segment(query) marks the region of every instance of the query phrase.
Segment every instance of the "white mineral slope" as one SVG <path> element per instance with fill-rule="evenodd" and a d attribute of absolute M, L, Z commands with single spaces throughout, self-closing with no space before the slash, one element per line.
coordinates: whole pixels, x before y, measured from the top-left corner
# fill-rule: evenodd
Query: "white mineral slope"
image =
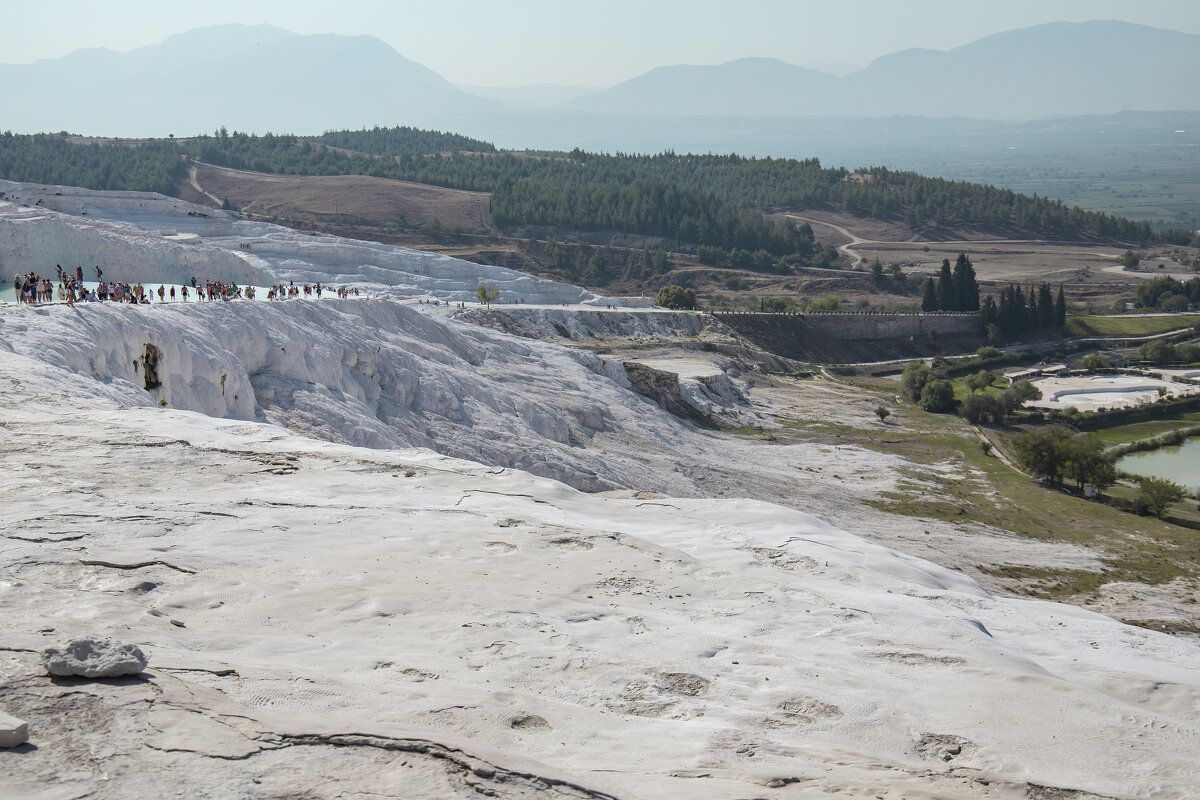
<path fill-rule="evenodd" d="M 497 289 L 502 303 L 567 304 L 622 304 L 617 298 L 601 298 L 585 289 L 528 275 L 517 271 L 391 245 L 305 233 L 153 193 L 105 191 L 0 181 L 0 279 L 31 271 L 53 277 L 56 263 L 70 270 L 81 264 L 90 279 L 93 265 L 100 264 L 106 277 L 116 281 L 186 283 L 193 277 L 262 286 L 283 282 L 336 284 L 394 298 L 433 297 L 449 302 L 473 301 L 480 284 Z"/>
<path fill-rule="evenodd" d="M 519 471 L 491 469 L 418 450 L 371 450 L 308 439 L 268 424 L 216 418 L 176 409 L 127 405 L 121 386 L 5 351 L 0 361 L 0 646 L 27 652 L 75 635 L 106 635 L 140 645 L 151 658 L 151 696 L 131 684 L 59 687 L 28 674 L 18 652 L 1 663 L 6 711 L 28 719 L 34 749 L 0 753 L 0 773 L 9 796 L 334 797 L 365 786 L 385 797 L 477 796 L 468 784 L 446 788 L 408 752 L 360 754 L 365 737 L 404 737 L 445 745 L 504 768 L 626 798 L 950 797 L 1200 797 L 1200 649 L 1184 641 L 1120 624 L 1085 610 L 1038 601 L 997 599 L 955 572 L 873 545 L 802 512 L 748 500 L 610 500 Z M 100 696 L 73 724 L 85 738 L 106 712 L 121 715 L 107 737 L 68 748 L 48 734 L 64 726 L 45 697 L 67 699 Z M 229 709 L 179 687 L 178 678 L 219 690 L 243 708 Z M 337 762 L 322 761 L 318 744 L 342 742 Z M 246 734 L 247 716 L 271 736 Z"/>
<path fill-rule="evenodd" d="M 690 494 L 701 493 L 688 471 L 676 464 L 683 448 L 700 463 L 719 464 L 736 445 L 703 437 L 631 389 L 623 368 L 587 351 L 573 350 L 429 316 L 393 300 L 353 299 L 340 301 L 248 302 L 138 306 L 114 304 L 4 308 L 0 314 L 0 348 L 102 381 L 108 392 L 128 405 L 167 405 L 216 417 L 268 421 L 316 438 L 375 448 L 420 446 L 486 464 L 521 468 L 589 490 L 628 488 Z M 694 401 L 715 412 L 737 403 L 737 396 L 698 384 L 690 388 Z M 818 451 L 812 445 L 778 451 L 779 461 L 812 461 Z M 154 351 L 148 382 L 147 352 Z"/>

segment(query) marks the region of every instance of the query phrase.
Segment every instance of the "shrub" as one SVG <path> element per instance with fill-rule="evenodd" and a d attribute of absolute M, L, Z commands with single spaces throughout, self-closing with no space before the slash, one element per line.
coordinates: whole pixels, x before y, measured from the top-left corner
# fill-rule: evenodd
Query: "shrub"
<path fill-rule="evenodd" d="M 685 289 L 675 284 L 670 284 L 659 289 L 655 301 L 656 306 L 672 309 L 694 309 L 696 302 L 695 291 L 690 288 Z"/>
<path fill-rule="evenodd" d="M 926 383 L 922 389 L 917 404 L 926 411 L 937 413 L 951 410 L 954 403 L 954 396 L 953 387 L 950 381 L 943 379 L 936 379 Z"/>
<path fill-rule="evenodd" d="M 805 310 L 811 312 L 831 312 L 837 310 L 841 302 L 840 298 L 834 295 L 827 295 L 817 300 L 810 301 L 806 306 Z"/>
<path fill-rule="evenodd" d="M 964 400 L 960 407 L 960 414 L 969 422 L 973 424 L 984 422 L 1001 423 L 1007 415 L 1007 411 L 1000 399 L 990 395 L 980 395 L 972 394 Z"/>
<path fill-rule="evenodd" d="M 917 360 L 908 363 L 901 374 L 901 388 L 905 395 L 914 401 L 918 401 L 925 386 L 932 378 L 932 370 L 922 361 Z"/>
<path fill-rule="evenodd" d="M 985 370 L 981 370 L 973 375 L 968 375 L 964 382 L 966 386 L 972 394 L 990 387 L 997 376 L 993 373 Z"/>
<path fill-rule="evenodd" d="M 1145 343 L 1139 347 L 1139 358 L 1153 363 L 1160 363 L 1173 361 L 1177 360 L 1177 354 L 1174 345 L 1162 339 L 1157 339 Z"/>
<path fill-rule="evenodd" d="M 1182 499 L 1184 495 L 1183 487 L 1169 480 L 1151 477 L 1140 479 L 1137 500 L 1143 503 L 1150 514 L 1159 518 L 1164 517 L 1170 505 Z"/>

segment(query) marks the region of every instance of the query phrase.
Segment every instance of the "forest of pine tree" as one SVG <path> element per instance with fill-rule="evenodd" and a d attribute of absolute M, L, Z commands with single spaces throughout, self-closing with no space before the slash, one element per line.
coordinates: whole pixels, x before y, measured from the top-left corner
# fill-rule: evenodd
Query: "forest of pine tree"
<path fill-rule="evenodd" d="M 981 185 L 949 181 L 877 167 L 857 172 L 823 168 L 817 160 L 747 158 L 735 155 L 679 155 L 669 151 L 655 155 L 503 152 L 488 143 L 453 134 L 402 127 L 326 133 L 318 137 L 228 132 L 222 127 L 213 134 L 184 139 L 77 144 L 58 134 L 0 135 L 0 178 L 102 189 L 131 189 L 172 193 L 183 173 L 185 156 L 219 166 L 270 173 L 305 175 L 367 175 L 491 193 L 493 218 L 500 227 L 531 225 L 590 231 L 615 231 L 661 237 L 669 248 L 697 249 L 708 261 L 770 271 L 828 256 L 815 245 L 810 227 L 771 219 L 763 213 L 789 208 L 828 207 L 876 217 L 902 219 L 910 225 L 973 225 L 1016 228 L 1044 238 L 1188 242 L 1191 232 L 1153 233 L 1146 224 L 1066 206 L 1060 202 Z M 938 297 L 938 306 L 972 304 L 970 297 Z"/>
<path fill-rule="evenodd" d="M 1044 283 L 1035 288 L 1012 285 L 1002 288 L 998 303 L 990 294 L 983 302 L 980 310 L 981 322 L 986 331 L 1004 338 L 1014 338 L 1034 330 L 1060 329 L 1065 325 L 1066 311 L 1063 287 L 1059 287 L 1056 298 L 1048 284 Z"/>
<path fill-rule="evenodd" d="M 980 310 L 980 298 L 978 282 L 972 263 L 964 253 L 960 253 L 952 270 L 949 259 L 943 260 L 939 277 L 928 279 L 925 284 L 921 310 L 926 312 L 947 311 L 961 311 L 970 312 Z"/>

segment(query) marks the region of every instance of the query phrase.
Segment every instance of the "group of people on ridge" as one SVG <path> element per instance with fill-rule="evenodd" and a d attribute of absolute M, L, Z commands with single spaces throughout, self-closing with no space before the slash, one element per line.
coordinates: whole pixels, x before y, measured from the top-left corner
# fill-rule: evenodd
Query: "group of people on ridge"
<path fill-rule="evenodd" d="M 73 274 L 56 264 L 57 280 L 57 300 L 71 306 L 78 302 L 118 302 L 138 304 L 150 304 L 157 293 L 157 302 L 177 301 L 188 302 L 193 291 L 197 301 L 231 300 L 236 298 L 255 299 L 256 293 L 255 287 L 210 280 L 201 283 L 193 276 L 189 284 L 180 284 L 178 292 L 175 285 L 160 284 L 156 290 L 140 283 L 130 284 L 103 280 L 103 270 L 98 264 L 94 267 L 97 283 L 96 288 L 85 287 L 82 266 L 77 266 Z M 35 272 L 13 277 L 15 296 L 18 303 L 33 305 L 55 302 L 55 282 Z M 332 288 L 318 283 L 299 286 L 278 284 L 268 289 L 268 300 L 291 299 L 315 294 L 318 299 Z M 359 289 L 344 287 L 336 287 L 336 294 L 340 299 L 359 295 Z"/>

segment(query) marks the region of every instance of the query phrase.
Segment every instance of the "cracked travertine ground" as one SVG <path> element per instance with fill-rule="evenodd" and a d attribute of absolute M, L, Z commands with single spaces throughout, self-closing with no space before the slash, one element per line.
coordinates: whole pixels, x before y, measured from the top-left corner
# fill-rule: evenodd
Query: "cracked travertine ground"
<path fill-rule="evenodd" d="M 24 205 L 0 202 L 0 263 L 73 263 L 86 252 L 139 280 L 182 278 L 195 269 L 234 277 L 349 282 L 386 297 L 354 300 L 0 309 L 0 708 L 29 722 L 30 743 L 0 752 L 0 797 L 34 798 L 626 797 L 1191 798 L 1200 784 L 1200 652 L 1194 642 L 1128 626 L 1082 608 L 995 596 L 971 577 L 979 563 L 1095 565 L 1095 552 L 1022 540 L 998 531 L 892 515 L 863 504 L 905 485 L 934 496 L 951 480 L 975 480 L 962 464 L 926 466 L 839 442 L 837 424 L 891 431 L 874 417 L 875 400 L 831 379 L 777 380 L 754 372 L 757 356 L 730 342 L 707 342 L 721 361 L 711 373 L 697 350 L 633 348 L 654 369 L 637 388 L 615 347 L 602 355 L 477 327 L 402 301 L 440 291 L 442 300 L 469 297 L 485 277 L 526 303 L 579 302 L 588 293 L 503 270 L 240 221 L 156 196 L 20 187 Z M 50 679 L 38 663 L 41 648 L 87 634 L 138 644 L 151 660 L 142 677 L 104 681 Z M 607 316 L 593 307 L 544 313 L 581 337 L 595 324 L 655 337 L 671 333 L 669 315 Z M 744 429 L 739 433 L 697 430 L 631 388 L 684 395 Z M 1110 610 L 1170 601 L 1132 586 L 1115 589 Z M 145 380 L 152 345 L 157 377 Z"/>

